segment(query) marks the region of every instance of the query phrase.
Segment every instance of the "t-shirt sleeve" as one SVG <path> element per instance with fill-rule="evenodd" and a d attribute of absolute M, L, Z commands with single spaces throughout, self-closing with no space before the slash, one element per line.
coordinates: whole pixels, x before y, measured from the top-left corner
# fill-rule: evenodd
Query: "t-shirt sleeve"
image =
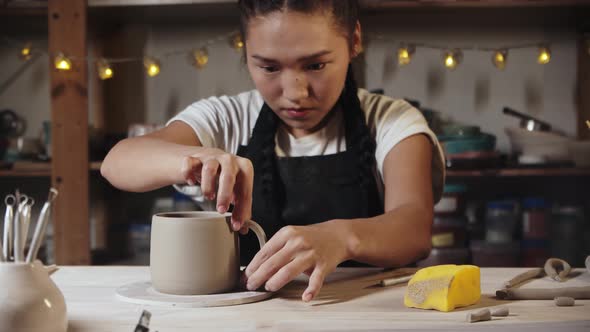
<path fill-rule="evenodd" d="M 235 96 L 229 96 L 211 97 L 200 100 L 192 104 L 168 121 L 167 125 L 174 121 L 181 121 L 193 128 L 203 147 L 217 148 L 230 153 L 237 153 L 238 146 L 247 144 L 251 133 L 251 130 L 259 112 L 262 102 L 260 95 L 254 91 L 248 91 Z"/>
<path fill-rule="evenodd" d="M 425 134 L 431 141 L 433 154 L 431 169 L 432 174 L 433 192 L 435 203 L 439 200 L 442 195 L 445 178 L 445 162 L 444 153 L 440 144 L 436 136 L 429 127 L 421 112 L 402 99 L 394 99 L 384 96 L 361 92 L 359 96 L 364 109 L 367 115 L 367 120 L 369 127 L 373 132 L 377 145 L 375 154 L 379 172 L 383 177 L 383 165 L 385 158 L 391 149 L 404 139 L 417 134 Z"/>

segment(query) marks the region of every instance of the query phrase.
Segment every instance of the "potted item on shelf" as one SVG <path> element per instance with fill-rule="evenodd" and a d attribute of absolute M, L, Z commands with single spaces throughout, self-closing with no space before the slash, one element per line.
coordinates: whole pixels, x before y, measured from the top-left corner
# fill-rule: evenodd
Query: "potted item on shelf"
<path fill-rule="evenodd" d="M 568 149 L 572 140 L 565 136 L 552 132 L 530 131 L 520 128 L 513 128 L 509 127 L 505 129 L 510 141 L 512 153 L 519 156 L 519 164 L 549 164 L 571 162 L 570 154 Z"/>
<path fill-rule="evenodd" d="M 496 144 L 496 137 L 490 134 L 481 132 L 480 127 L 467 125 L 453 124 L 448 124 L 442 127 L 442 135 L 438 135 L 446 154 L 446 164 L 447 168 L 456 169 L 474 169 L 495 168 L 500 166 L 501 154 L 495 150 Z"/>

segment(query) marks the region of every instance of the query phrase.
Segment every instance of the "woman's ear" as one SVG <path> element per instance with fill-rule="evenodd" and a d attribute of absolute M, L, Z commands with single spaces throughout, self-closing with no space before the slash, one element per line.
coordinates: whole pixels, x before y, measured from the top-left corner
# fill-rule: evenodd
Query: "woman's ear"
<path fill-rule="evenodd" d="M 351 57 L 354 58 L 363 52 L 361 26 L 359 21 L 357 21 L 354 32 L 352 38 L 352 52 Z"/>

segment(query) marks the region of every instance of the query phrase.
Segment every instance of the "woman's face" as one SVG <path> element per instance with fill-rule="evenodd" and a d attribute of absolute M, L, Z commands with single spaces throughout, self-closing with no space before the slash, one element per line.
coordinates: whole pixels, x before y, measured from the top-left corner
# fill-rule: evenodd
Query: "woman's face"
<path fill-rule="evenodd" d="M 305 14 L 292 11 L 277 11 L 266 15 L 252 18 L 248 23 L 246 44 L 248 69 L 257 88 L 266 102 L 283 122 L 294 137 L 302 137 L 322 127 L 322 121 L 334 106 L 342 92 L 351 55 L 348 38 L 335 25 L 330 15 L 320 12 L 313 14 Z M 357 24 L 353 48 L 357 50 L 360 45 L 360 28 Z"/>

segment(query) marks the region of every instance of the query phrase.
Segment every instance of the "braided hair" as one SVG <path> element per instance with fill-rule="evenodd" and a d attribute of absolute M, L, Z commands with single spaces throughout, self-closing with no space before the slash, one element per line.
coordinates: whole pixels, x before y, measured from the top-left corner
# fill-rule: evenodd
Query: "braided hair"
<path fill-rule="evenodd" d="M 376 145 L 366 124 L 365 114 L 361 107 L 360 101 L 358 97 L 358 90 L 351 66 L 349 65 L 345 83 L 340 98 L 334 107 L 333 112 L 339 109 L 343 112 L 346 140 L 346 149 L 357 156 L 359 175 L 361 205 L 363 209 L 361 217 L 368 217 L 368 190 L 376 167 L 375 152 Z M 265 204 L 262 208 L 278 220 L 282 220 L 281 213 L 284 201 L 284 189 L 278 170 L 275 149 L 275 137 L 280 120 L 265 102 L 262 108 L 254 130 L 260 133 L 252 138 L 249 144 L 252 148 L 253 154 L 249 156 L 255 166 L 257 176 L 261 176 L 262 192 Z M 253 17 L 287 9 L 305 13 L 314 12 L 320 10 L 330 10 L 337 26 L 345 33 L 349 40 L 349 45 L 352 50 L 352 40 L 358 17 L 358 4 L 356 0 L 239 0 L 238 4 L 240 9 L 241 17 L 241 32 L 245 41 L 248 21 Z"/>

